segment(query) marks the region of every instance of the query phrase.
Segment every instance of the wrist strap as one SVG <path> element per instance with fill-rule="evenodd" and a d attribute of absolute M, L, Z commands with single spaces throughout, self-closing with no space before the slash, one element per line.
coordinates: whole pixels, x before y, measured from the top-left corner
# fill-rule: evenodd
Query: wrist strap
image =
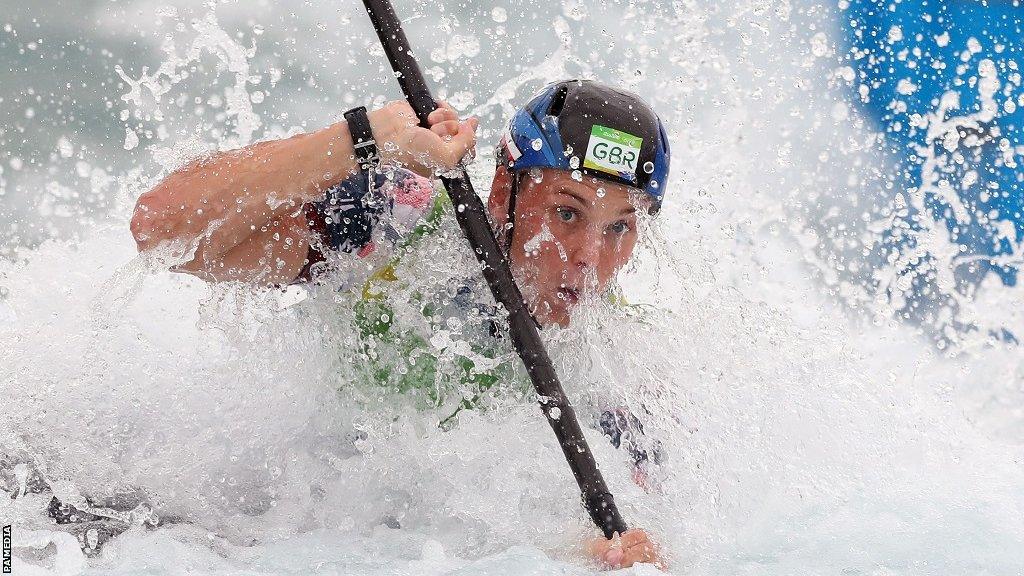
<path fill-rule="evenodd" d="M 344 114 L 353 142 L 356 159 L 360 169 L 365 170 L 375 165 L 379 160 L 377 147 L 373 136 L 365 107 L 361 106 L 347 111 Z"/>

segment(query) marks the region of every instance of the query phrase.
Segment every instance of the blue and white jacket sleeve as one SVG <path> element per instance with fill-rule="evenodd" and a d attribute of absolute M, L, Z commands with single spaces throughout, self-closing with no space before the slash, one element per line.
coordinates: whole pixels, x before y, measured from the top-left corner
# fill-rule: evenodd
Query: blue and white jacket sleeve
<path fill-rule="evenodd" d="M 361 286 L 380 264 L 390 259 L 403 239 L 411 233 L 429 209 L 434 192 L 434 186 L 430 180 L 403 168 L 383 167 L 375 172 L 372 188 L 367 171 L 357 173 L 326 191 L 325 199 L 306 205 L 306 216 L 312 235 L 307 262 L 297 281 L 314 281 L 330 275 L 330 282 L 343 290 Z"/>
<path fill-rule="evenodd" d="M 661 442 L 645 434 L 643 425 L 639 418 L 626 407 L 605 409 L 598 418 L 597 427 L 609 440 L 614 447 L 624 450 L 628 455 L 632 468 L 634 482 L 650 493 L 660 490 L 660 483 L 658 466 L 667 459 Z"/>

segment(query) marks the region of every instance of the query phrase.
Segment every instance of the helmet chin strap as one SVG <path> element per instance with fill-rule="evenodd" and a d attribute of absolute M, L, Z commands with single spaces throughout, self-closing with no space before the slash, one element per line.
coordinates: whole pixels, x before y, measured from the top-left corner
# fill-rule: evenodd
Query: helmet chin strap
<path fill-rule="evenodd" d="M 507 221 L 505 225 L 505 230 L 503 230 L 504 248 L 506 258 L 510 258 L 510 254 L 515 222 L 515 212 L 516 202 L 521 174 L 521 172 L 511 173 L 512 178 L 507 211 Z"/>

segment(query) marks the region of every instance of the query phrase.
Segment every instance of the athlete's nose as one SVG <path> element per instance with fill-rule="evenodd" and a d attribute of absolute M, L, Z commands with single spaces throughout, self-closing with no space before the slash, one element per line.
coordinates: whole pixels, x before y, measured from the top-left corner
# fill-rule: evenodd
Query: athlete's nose
<path fill-rule="evenodd" d="M 571 264 L 581 269 L 596 269 L 598 264 L 600 253 L 600 247 L 602 236 L 601 231 L 588 227 L 586 231 L 577 238 L 578 241 L 573 252 Z"/>

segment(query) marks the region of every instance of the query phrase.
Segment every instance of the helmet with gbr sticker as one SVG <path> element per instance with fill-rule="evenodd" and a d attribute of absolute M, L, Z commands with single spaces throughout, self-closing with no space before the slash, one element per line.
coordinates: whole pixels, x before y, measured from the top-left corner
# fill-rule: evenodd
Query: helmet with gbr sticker
<path fill-rule="evenodd" d="M 548 85 L 513 116 L 496 151 L 499 164 L 504 163 L 512 173 L 534 168 L 551 168 L 570 171 L 575 170 L 594 177 L 640 189 L 654 199 L 652 213 L 660 208 L 669 172 L 670 149 L 664 128 L 658 116 L 639 96 L 589 80 L 568 80 Z"/>

